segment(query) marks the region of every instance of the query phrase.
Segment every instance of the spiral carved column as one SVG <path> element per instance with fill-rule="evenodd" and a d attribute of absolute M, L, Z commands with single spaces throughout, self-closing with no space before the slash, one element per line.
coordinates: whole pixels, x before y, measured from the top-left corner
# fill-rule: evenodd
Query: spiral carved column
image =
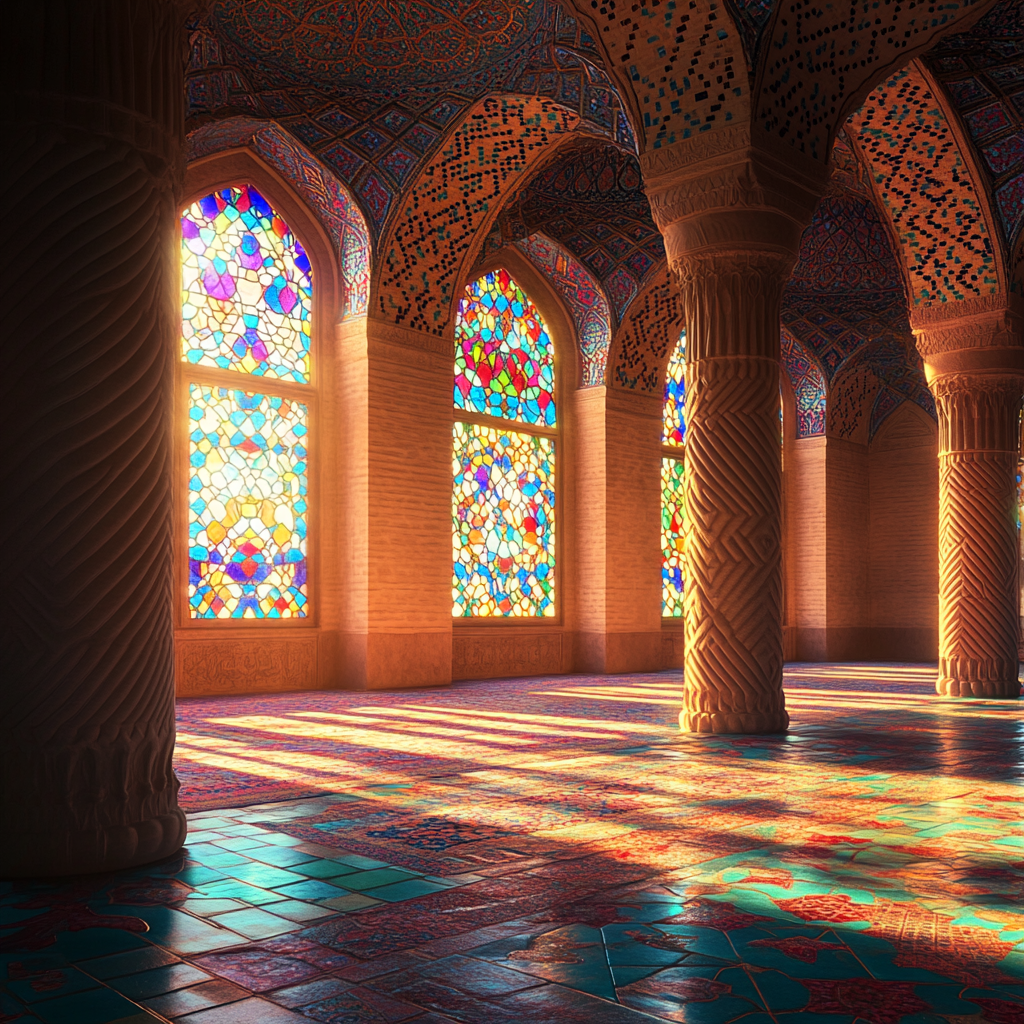
<path fill-rule="evenodd" d="M 939 673 L 936 692 L 951 696 L 1014 698 L 1019 697 L 1017 578 L 1018 542 L 1015 520 L 1015 477 L 1018 453 L 1018 421 L 1024 377 L 997 373 L 963 373 L 940 376 L 933 383 L 939 420 L 939 589 Z"/>
<path fill-rule="evenodd" d="M 158 859 L 179 849 L 186 833 L 171 762 L 174 740 L 170 490 L 171 359 L 179 327 L 175 191 L 182 175 L 182 8 L 154 0 L 41 0 L 12 8 L 9 29 L 19 42 L 7 60 L 6 140 L 2 184 L 8 220 L 2 270 L 6 334 L 4 386 L 7 543 L 10 549 L 3 593 L 4 684 L 0 692 L 0 876 L 52 875 L 114 869 Z"/>
<path fill-rule="evenodd" d="M 1018 668 L 1019 614 L 1017 594 L 1019 542 L 1015 520 L 1015 477 L 1020 443 L 1019 418 L 1024 392 L 1024 303 L 1011 294 L 962 301 L 944 308 L 921 310 L 914 319 L 914 331 L 930 388 L 935 396 L 939 427 L 939 669 L 936 692 L 950 696 L 1014 698 L 1019 697 Z"/>
<path fill-rule="evenodd" d="M 695 732 L 760 733 L 784 731 L 789 723 L 782 688 L 781 456 L 779 441 L 779 313 L 782 291 L 793 262 L 791 253 L 763 251 L 694 254 L 676 264 L 687 320 L 687 463 L 688 575 L 684 606 L 685 666 L 684 705 L 680 718 L 682 729 Z"/>

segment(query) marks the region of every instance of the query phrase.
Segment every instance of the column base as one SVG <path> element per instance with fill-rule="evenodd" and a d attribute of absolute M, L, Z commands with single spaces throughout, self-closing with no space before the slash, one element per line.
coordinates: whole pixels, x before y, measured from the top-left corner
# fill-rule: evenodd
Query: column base
<path fill-rule="evenodd" d="M 729 712 L 681 711 L 679 717 L 681 731 L 697 733 L 730 734 L 774 734 L 787 732 L 789 724 L 789 714 L 784 708 L 775 711 L 765 712 Z"/>
<path fill-rule="evenodd" d="M 0 878 L 28 878 L 86 874 L 127 869 L 160 860 L 178 851 L 185 841 L 187 830 L 185 815 L 179 808 L 170 813 L 128 825 L 76 832 L 67 831 L 16 833 L 10 834 L 0 849 Z"/>
<path fill-rule="evenodd" d="M 936 683 L 936 693 L 943 696 L 1000 699 L 1019 699 L 1021 695 L 1021 685 L 1017 677 L 998 679 L 963 679 L 940 675 Z"/>

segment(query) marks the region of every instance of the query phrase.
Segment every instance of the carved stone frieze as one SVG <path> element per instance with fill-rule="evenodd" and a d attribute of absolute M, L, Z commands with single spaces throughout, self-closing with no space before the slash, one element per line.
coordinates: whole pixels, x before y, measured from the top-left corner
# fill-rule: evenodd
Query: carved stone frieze
<path fill-rule="evenodd" d="M 176 690 L 179 697 L 219 694 L 267 692 L 280 689 L 307 690 L 317 688 L 317 638 L 275 639 L 255 637 L 251 639 L 179 639 L 177 643 L 177 669 Z"/>

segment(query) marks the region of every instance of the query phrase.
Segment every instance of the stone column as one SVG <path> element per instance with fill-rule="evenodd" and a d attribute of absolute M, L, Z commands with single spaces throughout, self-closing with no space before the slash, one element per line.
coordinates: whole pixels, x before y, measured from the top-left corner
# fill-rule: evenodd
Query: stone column
<path fill-rule="evenodd" d="M 768 733 L 785 731 L 789 723 L 782 688 L 781 448 L 779 440 L 780 309 L 783 290 L 797 257 L 800 238 L 825 183 L 825 168 L 808 177 L 788 163 L 744 144 L 744 129 L 718 131 L 716 140 L 700 142 L 704 152 L 680 150 L 680 159 L 703 157 L 674 169 L 654 153 L 645 154 L 645 176 L 654 216 L 664 235 L 669 262 L 681 287 L 687 327 L 687 448 L 688 582 L 685 601 L 684 706 L 679 718 L 683 730 L 722 733 Z"/>
<path fill-rule="evenodd" d="M 939 664 L 936 692 L 949 696 L 1016 698 L 1021 694 L 1018 679 L 1018 540 L 1015 522 L 1015 477 L 1019 446 L 1019 418 L 1024 389 L 1024 319 L 1019 310 L 1004 309 L 956 318 L 918 319 L 914 329 L 936 403 L 939 422 Z"/>
<path fill-rule="evenodd" d="M 0 719 L 0 876 L 39 876 L 116 869 L 161 858 L 180 848 L 186 831 L 171 762 L 174 738 L 170 461 L 171 373 L 180 316 L 176 189 L 181 178 L 184 37 L 182 7 L 157 0 L 41 0 L 8 10 L 8 36 L 17 42 L 5 57 L 5 139 L 2 184 L 6 215 L 3 277 L 6 343 L 4 365 L 6 566 L 2 616 L 6 630 Z"/>

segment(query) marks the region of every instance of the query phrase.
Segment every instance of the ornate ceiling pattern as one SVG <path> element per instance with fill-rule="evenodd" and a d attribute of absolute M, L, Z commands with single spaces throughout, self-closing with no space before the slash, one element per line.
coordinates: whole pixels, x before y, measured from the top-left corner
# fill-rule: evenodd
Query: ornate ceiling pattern
<path fill-rule="evenodd" d="M 765 58 L 756 105 L 755 122 L 769 133 L 790 143 L 796 151 L 822 162 L 829 157 L 833 126 L 839 125 L 881 67 L 897 66 L 922 49 L 945 27 L 952 24 L 980 0 L 952 0 L 941 5 L 902 0 L 857 0 L 845 5 L 794 3 L 781 8 L 773 24 L 770 44 L 761 48 Z"/>
<path fill-rule="evenodd" d="M 636 158 L 610 145 L 591 142 L 565 147 L 510 200 L 503 212 L 500 224 L 502 245 L 540 230 L 566 248 L 598 278 L 619 321 L 631 301 L 665 255 L 662 237 L 652 220 Z"/>
<path fill-rule="evenodd" d="M 923 58 L 926 66 L 943 84 L 972 142 L 979 152 L 987 186 L 992 197 L 1007 250 L 1016 251 L 1018 260 L 1024 260 L 1024 252 L 1019 245 L 1024 227 L 1024 17 L 1019 0 L 1002 0 L 966 33 L 946 37 Z"/>
<path fill-rule="evenodd" d="M 476 0 L 447 0 L 439 4 L 362 2 L 354 4 L 216 0 L 208 16 L 193 24 L 186 87 L 188 130 L 214 120 L 238 115 L 275 119 L 329 167 L 350 188 L 379 236 L 399 194 L 440 145 L 442 137 L 471 104 L 488 94 L 517 93 L 549 97 L 576 113 L 589 130 L 630 149 L 636 147 L 630 126 L 591 38 L 550 0 L 499 0 L 485 5 Z"/>
<path fill-rule="evenodd" d="M 913 340 L 900 267 L 881 215 L 849 161 L 849 149 L 840 141 L 837 159 L 840 170 L 829 193 L 820 201 L 811 224 L 803 234 L 798 261 L 783 296 L 782 316 L 783 332 L 793 336 L 822 369 L 828 388 L 830 407 L 846 389 L 834 390 L 835 382 L 860 365 L 870 370 L 875 379 L 870 385 L 875 392 L 868 437 L 872 436 L 887 416 L 905 400 L 914 401 L 934 417 L 934 405 Z M 833 414 L 842 421 L 842 409 Z"/>
<path fill-rule="evenodd" d="M 628 309 L 613 339 L 611 358 L 614 368 L 608 382 L 621 387 L 658 394 L 664 386 L 664 374 L 669 354 L 673 351 L 685 324 L 682 302 L 677 286 L 666 264 L 662 263 Z"/>

